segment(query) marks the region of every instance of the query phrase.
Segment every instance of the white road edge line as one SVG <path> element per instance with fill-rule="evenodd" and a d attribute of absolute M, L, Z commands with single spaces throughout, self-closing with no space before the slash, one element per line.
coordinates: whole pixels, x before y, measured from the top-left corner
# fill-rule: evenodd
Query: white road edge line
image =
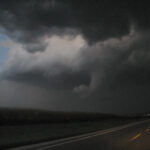
<path fill-rule="evenodd" d="M 150 121 L 149 119 L 147 120 L 141 121 L 121 126 L 108 129 L 104 130 L 100 130 L 98 131 L 85 134 L 71 137 L 67 138 L 65 138 L 57 140 L 47 142 L 43 142 L 36 144 L 29 145 L 25 146 L 15 147 L 17 148 L 10 148 L 6 150 L 29 150 L 34 149 L 39 150 L 37 149 L 42 150 L 49 148 L 52 148 L 53 147 L 62 145 L 67 144 L 69 143 L 78 141 L 94 137 L 101 135 L 107 134 L 113 132 L 124 129 L 130 127 L 140 124 Z"/>

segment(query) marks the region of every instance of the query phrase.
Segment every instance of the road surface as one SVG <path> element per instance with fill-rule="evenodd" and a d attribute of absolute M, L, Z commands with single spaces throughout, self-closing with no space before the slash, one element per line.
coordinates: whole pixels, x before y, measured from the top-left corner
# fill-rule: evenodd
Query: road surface
<path fill-rule="evenodd" d="M 143 121 L 123 126 L 96 132 L 91 133 L 79 136 L 72 137 L 54 141 L 50 142 L 41 143 L 33 145 L 16 148 L 12 149 L 15 150 L 64 150 L 150 150 L 150 120 L 145 120 L 147 121 Z"/>

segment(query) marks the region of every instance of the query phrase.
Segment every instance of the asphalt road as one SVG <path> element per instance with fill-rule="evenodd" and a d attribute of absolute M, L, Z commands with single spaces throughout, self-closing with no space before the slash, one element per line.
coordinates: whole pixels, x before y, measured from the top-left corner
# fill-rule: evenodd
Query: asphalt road
<path fill-rule="evenodd" d="M 14 148 L 20 150 L 24 149 L 25 150 L 30 149 L 30 150 L 34 149 L 39 150 L 150 150 L 150 120 L 149 120 L 142 122 L 134 123 L 120 127 L 118 127 L 110 129 L 91 133 L 80 136 L 73 137 L 55 141 L 51 142 L 41 143 L 34 145 L 26 146 L 24 147 Z"/>

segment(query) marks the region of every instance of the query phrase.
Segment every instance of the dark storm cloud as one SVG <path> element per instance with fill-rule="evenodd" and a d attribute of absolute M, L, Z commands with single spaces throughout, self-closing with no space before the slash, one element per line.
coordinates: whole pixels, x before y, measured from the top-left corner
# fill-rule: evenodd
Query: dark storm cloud
<path fill-rule="evenodd" d="M 42 50 L 46 47 L 46 43 L 41 42 L 44 35 L 60 34 L 64 34 L 65 30 L 69 28 L 77 30 L 77 32 L 81 32 L 86 39 L 91 43 L 113 37 L 120 37 L 125 34 L 129 33 L 131 23 L 136 24 L 138 29 L 144 29 L 149 28 L 150 22 L 149 16 L 150 12 L 149 8 L 148 1 L 138 1 L 140 0 L 132 1 L 128 0 L 124 1 L 102 0 L 101 1 L 97 0 L 83 0 L 82 2 L 77 0 L 76 1 L 64 0 L 59 1 L 57 0 L 31 0 L 33 1 L 17 0 L 11 1 L 7 0 L 3 1 L 0 2 L 0 24 L 6 31 L 8 35 L 22 42 L 29 51 L 33 52 L 38 50 Z"/>
<path fill-rule="evenodd" d="M 9 82 L 23 83 L 23 86 L 33 86 L 40 87 L 51 90 L 55 90 L 53 97 L 58 97 L 57 90 L 62 90 L 62 99 L 64 106 L 70 101 L 71 108 L 74 108 L 72 100 L 75 100 L 74 96 L 78 94 L 81 96 L 75 98 L 81 100 L 82 96 L 88 106 L 83 107 L 87 110 L 90 110 L 91 104 L 95 105 L 96 110 L 102 109 L 106 108 L 110 104 L 116 109 L 114 102 L 116 102 L 121 112 L 121 107 L 126 106 L 126 110 L 129 104 L 133 105 L 129 108 L 131 112 L 136 102 L 135 110 L 143 110 L 150 105 L 148 101 L 150 97 L 148 91 L 150 84 L 150 16 L 150 11 L 148 1 L 134 0 L 84 0 L 80 1 L 76 0 L 34 0 L 28 1 L 22 0 L 6 1 L 0 1 L 0 25 L 4 32 L 6 34 L 17 43 L 21 43 L 21 46 L 15 45 L 5 65 L 1 76 Z M 143 106 L 141 103 L 143 97 L 144 99 Z M 105 104 L 104 108 L 102 108 L 101 104 Z M 81 44 L 85 46 L 76 47 Z M 78 102 L 80 105 L 83 101 Z M 36 96 L 36 88 L 34 94 Z M 40 89 L 37 90 L 39 94 Z M 13 43 L 10 47 L 13 47 Z M 76 49 L 78 50 L 75 54 Z M 49 40 L 44 40 L 49 38 Z"/>
<path fill-rule="evenodd" d="M 141 34 L 141 35 L 138 40 L 135 41 L 133 45 L 132 44 L 128 50 L 128 53 L 126 53 L 122 56 L 126 56 L 126 61 L 123 62 L 119 68 L 114 80 L 113 83 L 115 82 L 120 84 L 121 83 L 127 85 L 135 85 L 140 86 L 138 85 L 149 87 L 150 83 L 150 45 L 150 41 L 149 30 L 146 31 L 148 32 Z M 144 91 L 144 88 L 143 89 Z"/>
<path fill-rule="evenodd" d="M 136 33 L 132 27 L 129 34 L 122 37 L 122 39 L 114 38 L 103 41 L 98 42 L 95 44 L 85 46 L 87 47 L 82 47 L 78 57 L 75 57 L 75 61 L 69 63 L 69 66 L 63 62 L 67 58 L 63 58 L 61 61 L 57 61 L 61 59 L 56 57 L 52 62 L 49 61 L 53 58 L 49 57 L 48 61 L 45 61 L 45 57 L 41 55 L 50 55 L 45 52 L 41 53 L 34 61 L 33 58 L 35 57 L 29 57 L 37 54 L 27 53 L 28 57 L 22 56 L 13 56 L 13 59 L 7 64 L 6 69 L 3 73 L 3 78 L 10 80 L 18 81 L 43 87 L 55 89 L 69 89 L 78 94 L 85 96 L 89 95 L 93 96 L 102 97 L 109 92 L 114 89 L 119 87 L 123 88 L 128 85 L 134 85 L 138 84 L 142 86 L 149 85 L 149 76 L 150 72 L 149 67 L 150 62 L 149 59 L 150 55 L 149 48 L 150 50 L 149 37 L 149 31 Z M 33 64 L 38 64 L 29 69 L 23 69 Z M 78 62 L 81 58 L 81 61 L 78 66 L 74 66 L 74 63 Z M 39 63 L 37 61 L 41 57 L 43 61 Z M 63 47 L 63 42 L 61 46 L 64 50 L 65 53 L 65 47 Z M 54 56 L 59 54 L 57 53 L 51 55 Z M 77 67 L 77 70 L 73 69 Z"/>
<path fill-rule="evenodd" d="M 83 84 L 88 85 L 90 81 L 90 77 L 87 71 L 76 72 L 72 72 L 64 69 L 63 73 L 62 73 L 58 75 L 45 75 L 42 71 L 36 70 L 28 72 L 23 73 L 19 73 L 5 76 L 4 78 L 8 80 L 23 82 L 23 83 L 28 84 L 39 86 L 43 88 L 56 89 L 71 89 L 76 86 L 78 86 L 82 83 Z"/>

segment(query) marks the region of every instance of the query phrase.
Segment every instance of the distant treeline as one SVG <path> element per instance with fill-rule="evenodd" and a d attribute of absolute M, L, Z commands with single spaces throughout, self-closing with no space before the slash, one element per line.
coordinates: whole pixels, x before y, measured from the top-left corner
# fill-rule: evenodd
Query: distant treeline
<path fill-rule="evenodd" d="M 61 122 L 65 123 L 72 122 L 93 121 L 98 121 L 106 119 L 129 118 L 132 116 L 125 117 L 111 114 L 91 113 L 79 112 L 57 112 L 47 111 L 37 110 L 19 109 L 7 109 L 1 108 L 0 111 L 0 125 L 8 125 L 25 124 L 44 123 L 54 123 Z"/>

